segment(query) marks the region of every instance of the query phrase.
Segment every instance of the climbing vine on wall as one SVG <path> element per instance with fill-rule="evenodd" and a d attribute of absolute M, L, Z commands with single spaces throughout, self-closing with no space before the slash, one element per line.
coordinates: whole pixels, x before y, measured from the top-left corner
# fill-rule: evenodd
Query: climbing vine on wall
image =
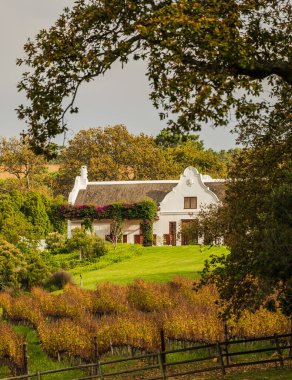
<path fill-rule="evenodd" d="M 147 199 L 134 204 L 116 203 L 110 205 L 100 206 L 92 204 L 80 205 L 61 205 L 58 209 L 59 216 L 62 218 L 71 220 L 76 219 L 89 221 L 87 220 L 102 220 L 106 219 L 120 221 L 135 219 L 142 219 L 143 221 L 141 224 L 144 245 L 152 245 L 153 225 L 154 220 L 157 218 L 157 205 L 152 199 Z"/>

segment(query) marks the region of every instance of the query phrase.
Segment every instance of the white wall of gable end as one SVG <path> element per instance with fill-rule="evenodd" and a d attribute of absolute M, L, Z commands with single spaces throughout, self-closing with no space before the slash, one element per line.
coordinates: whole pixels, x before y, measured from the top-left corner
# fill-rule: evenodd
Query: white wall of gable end
<path fill-rule="evenodd" d="M 196 219 L 203 206 L 213 204 L 217 204 L 219 201 L 217 197 L 203 182 L 201 174 L 193 167 L 188 167 L 181 176 L 177 186 L 169 193 L 168 193 L 160 204 L 160 210 L 158 213 L 159 220 L 154 223 L 154 233 L 158 237 L 157 241 L 163 240 L 163 235 L 169 233 L 169 222 L 176 222 L 178 232 L 182 220 Z M 184 197 L 197 197 L 197 209 L 184 209 Z M 179 239 L 177 244 L 180 244 Z"/>

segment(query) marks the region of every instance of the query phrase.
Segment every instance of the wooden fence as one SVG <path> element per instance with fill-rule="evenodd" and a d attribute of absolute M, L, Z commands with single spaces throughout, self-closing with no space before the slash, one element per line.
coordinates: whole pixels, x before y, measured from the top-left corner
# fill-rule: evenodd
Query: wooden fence
<path fill-rule="evenodd" d="M 119 376 L 119 378 L 130 379 L 134 376 L 142 380 L 162 380 L 189 375 L 214 371 L 220 371 L 224 376 L 229 368 L 262 364 L 275 363 L 276 366 L 283 367 L 286 361 L 292 360 L 291 350 L 292 348 L 292 334 L 285 334 L 253 338 L 220 342 L 213 344 L 209 344 L 165 351 L 165 343 L 163 331 L 161 333 L 161 351 L 154 353 L 119 359 L 103 361 L 99 358 L 96 339 L 95 338 L 96 360 L 94 363 L 80 365 L 56 370 L 42 371 L 4 379 L 2 380 L 11 380 L 22 379 L 29 380 L 36 379 L 40 380 L 53 379 L 55 374 L 68 373 L 78 370 L 85 374 L 80 377 L 71 377 L 75 380 L 87 380 L 91 379 L 102 380 Z M 120 369 L 121 365 L 125 365 L 126 369 Z M 254 346 L 248 349 L 242 349 L 248 346 Z M 179 356 L 179 360 L 175 359 Z"/>

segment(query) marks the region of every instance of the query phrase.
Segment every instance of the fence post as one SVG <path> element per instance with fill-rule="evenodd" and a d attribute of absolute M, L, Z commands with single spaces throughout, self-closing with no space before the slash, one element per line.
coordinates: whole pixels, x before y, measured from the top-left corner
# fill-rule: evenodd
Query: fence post
<path fill-rule="evenodd" d="M 97 338 L 95 335 L 94 340 L 94 360 L 98 361 L 99 359 L 98 344 Z"/>
<path fill-rule="evenodd" d="M 161 347 L 161 354 L 162 364 L 164 365 L 166 362 L 166 353 L 165 355 L 166 348 L 165 337 L 164 330 L 162 329 L 160 329 L 160 333 Z"/>
<path fill-rule="evenodd" d="M 95 366 L 94 367 L 95 371 L 95 375 L 99 375 L 97 376 L 101 379 L 99 380 L 103 380 L 103 375 L 100 363 L 100 359 L 98 347 L 98 341 L 96 335 L 94 338 L 94 361 L 95 361 L 97 365 Z"/>
<path fill-rule="evenodd" d="M 224 320 L 224 329 L 225 343 L 226 341 L 225 345 L 226 361 L 226 365 L 228 366 L 230 364 L 228 348 L 229 337 L 228 328 L 228 324 L 226 320 Z"/>
<path fill-rule="evenodd" d="M 28 366 L 27 348 L 27 346 L 26 341 L 23 345 L 23 354 L 24 370 L 24 374 L 28 374 L 29 373 Z"/>
<path fill-rule="evenodd" d="M 274 334 L 275 339 L 276 347 L 279 358 L 280 364 L 282 368 L 284 366 L 283 355 L 282 357 L 282 352 L 279 341 L 277 333 Z"/>
<path fill-rule="evenodd" d="M 291 334 L 289 338 L 289 343 L 288 343 L 291 347 L 292 345 L 292 317 L 290 317 L 290 334 Z M 292 349 L 290 346 L 288 356 L 291 357 L 292 357 Z"/>
<path fill-rule="evenodd" d="M 162 378 L 162 380 L 166 380 L 165 368 L 162 357 L 162 355 L 160 352 L 156 355 L 158 355 L 158 361 L 161 372 Z"/>
<path fill-rule="evenodd" d="M 41 380 L 41 374 L 38 370 L 37 372 L 37 379 L 40 380 Z"/>
<path fill-rule="evenodd" d="M 219 357 L 220 364 L 221 366 L 222 374 L 225 375 L 226 373 L 224 364 L 224 360 L 223 359 L 221 347 L 219 341 L 217 344 L 217 349 Z"/>

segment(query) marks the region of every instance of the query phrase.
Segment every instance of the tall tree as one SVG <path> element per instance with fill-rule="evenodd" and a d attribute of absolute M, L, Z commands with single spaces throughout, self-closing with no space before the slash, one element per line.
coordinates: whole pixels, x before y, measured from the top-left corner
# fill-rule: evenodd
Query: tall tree
<path fill-rule="evenodd" d="M 230 248 L 230 254 L 222 257 L 215 257 L 207 266 L 204 273 L 206 280 L 215 282 L 218 286 L 222 299 L 227 302 L 227 311 L 237 313 L 245 308 L 256 309 L 259 305 L 266 303 L 270 306 L 272 301 L 276 299 L 282 310 L 287 315 L 292 316 L 292 174 L 292 118 L 287 119 L 287 114 L 292 114 L 292 92 L 290 87 L 276 94 L 277 98 L 277 104 L 271 114 L 269 110 L 259 118 L 255 112 L 246 124 L 241 125 L 241 140 L 246 142 L 246 147 L 236 157 L 229 173 L 230 181 L 227 188 L 225 203 L 220 211 L 221 221 L 225 227 L 225 240 Z"/>
<path fill-rule="evenodd" d="M 136 136 L 128 132 L 125 126 L 119 125 L 102 128 L 93 128 L 86 130 L 82 130 L 69 142 L 68 146 L 63 152 L 61 156 L 61 165 L 57 188 L 65 193 L 71 190 L 75 176 L 79 174 L 81 165 L 87 165 L 90 180 L 124 180 L 155 179 L 168 178 L 172 176 L 174 172 L 169 172 L 170 168 L 161 148 L 156 145 L 153 137 L 142 134 Z"/>
<path fill-rule="evenodd" d="M 44 174 L 46 171 L 45 161 L 43 157 L 35 154 L 30 148 L 28 144 L 26 139 L 18 139 L 13 137 L 9 139 L 2 137 L 0 140 L 0 159 L 1 171 L 5 171 L 15 176 L 19 180 L 24 179 L 26 184 L 27 189 L 31 188 L 33 179 L 34 180 L 40 175 Z"/>
<path fill-rule="evenodd" d="M 160 118 L 169 118 L 169 124 L 174 131 L 198 130 L 204 122 L 212 122 L 215 126 L 228 124 L 230 110 L 234 109 L 238 118 L 251 112 L 256 108 L 260 109 L 265 102 L 259 97 L 269 85 L 271 89 L 279 89 L 292 82 L 291 45 L 292 27 L 291 21 L 292 7 L 290 0 L 149 0 L 77 0 L 72 9 L 66 8 L 54 25 L 50 29 L 39 32 L 34 41 L 29 40 L 25 45 L 25 58 L 17 60 L 19 65 L 25 65 L 25 71 L 17 89 L 25 92 L 30 104 L 18 107 L 18 117 L 26 121 L 32 144 L 37 151 L 51 152 L 50 138 L 67 130 L 64 118 L 66 112 L 79 112 L 74 103 L 80 85 L 104 74 L 118 60 L 125 64 L 130 57 L 146 60 L 148 67 L 147 74 L 153 90 L 150 96 L 155 107 L 161 109 Z M 258 97 L 256 104 L 253 97 Z M 270 100 L 270 107 L 275 103 Z"/>

